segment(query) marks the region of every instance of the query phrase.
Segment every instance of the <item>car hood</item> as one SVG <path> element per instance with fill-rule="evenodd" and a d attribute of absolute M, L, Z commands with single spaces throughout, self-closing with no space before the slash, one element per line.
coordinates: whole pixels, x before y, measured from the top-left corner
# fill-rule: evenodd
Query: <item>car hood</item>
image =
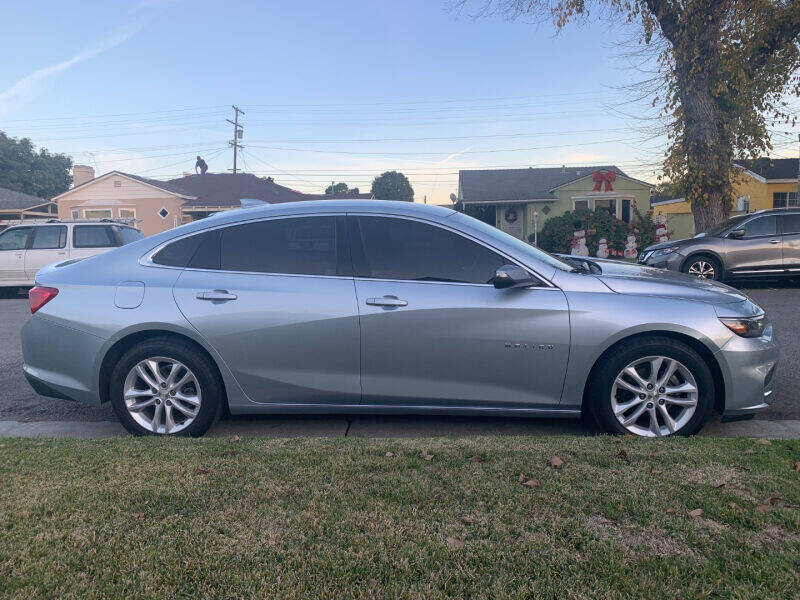
<path fill-rule="evenodd" d="M 689 299 L 713 303 L 725 303 L 740 302 L 748 299 L 744 294 L 724 284 L 676 272 L 648 267 L 620 261 L 592 259 L 602 268 L 602 273 L 596 276 L 610 289 L 616 293 Z"/>
<path fill-rule="evenodd" d="M 644 252 L 666 248 L 671 248 L 676 246 L 681 247 L 708 240 L 704 237 L 702 238 L 689 238 L 674 240 L 669 240 L 669 241 L 652 245 L 645 248 Z"/>

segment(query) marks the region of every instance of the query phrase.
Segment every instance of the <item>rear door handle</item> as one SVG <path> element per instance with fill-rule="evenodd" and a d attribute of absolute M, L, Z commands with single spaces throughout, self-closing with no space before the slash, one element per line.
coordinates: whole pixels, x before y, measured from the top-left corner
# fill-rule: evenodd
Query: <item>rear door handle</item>
<path fill-rule="evenodd" d="M 407 306 L 408 302 L 400 299 L 395 296 L 384 296 L 379 298 L 369 298 L 366 300 L 366 304 L 375 306 L 392 307 L 402 307 Z"/>
<path fill-rule="evenodd" d="M 237 295 L 228 292 L 224 290 L 214 290 L 212 291 L 208 291 L 198 292 L 196 296 L 197 300 L 216 301 L 232 301 L 237 299 Z"/>
<path fill-rule="evenodd" d="M 780 239 L 773 239 L 768 242 L 772 244 L 776 244 L 780 243 Z"/>

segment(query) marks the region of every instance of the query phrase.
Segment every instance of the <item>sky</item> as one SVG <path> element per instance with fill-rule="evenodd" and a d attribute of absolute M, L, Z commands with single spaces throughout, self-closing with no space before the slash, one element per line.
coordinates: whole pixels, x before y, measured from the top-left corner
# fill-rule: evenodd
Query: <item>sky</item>
<path fill-rule="evenodd" d="M 0 2 L 5 29 L 0 41 L 0 130 L 13 137 L 28 137 L 39 147 L 69 154 L 77 164 L 90 164 L 99 174 L 115 170 L 166 180 L 194 170 L 195 155 L 203 155 L 213 173 L 232 169 L 232 104 L 244 110 L 239 168 L 297 190 L 320 193 L 334 180 L 368 191 L 373 178 L 385 170 L 401 170 L 410 178 L 417 202 L 446 203 L 457 190 L 458 169 L 615 164 L 631 176 L 657 183 L 666 138 L 656 134 L 650 100 L 640 100 L 629 86 L 647 76 L 631 65 L 638 62 L 628 42 L 636 30 L 591 19 L 557 34 L 549 24 L 536 25 L 497 16 L 471 17 L 482 1 L 474 0 L 467 13 L 450 11 L 443 0 L 241 1 L 159 0 Z M 797 146 L 786 133 L 777 133 L 774 156 L 797 157 Z"/>

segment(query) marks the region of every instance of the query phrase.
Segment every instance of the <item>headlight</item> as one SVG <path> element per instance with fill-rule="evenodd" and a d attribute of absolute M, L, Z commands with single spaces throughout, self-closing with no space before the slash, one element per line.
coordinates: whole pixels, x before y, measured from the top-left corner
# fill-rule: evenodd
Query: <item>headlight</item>
<path fill-rule="evenodd" d="M 672 247 L 660 249 L 653 251 L 653 256 L 661 256 L 670 254 L 675 252 L 680 248 L 677 245 Z"/>
<path fill-rule="evenodd" d="M 720 321 L 733 332 L 742 337 L 749 338 L 763 337 L 765 329 L 770 325 L 764 313 L 758 316 L 746 318 L 736 317 L 720 317 Z"/>

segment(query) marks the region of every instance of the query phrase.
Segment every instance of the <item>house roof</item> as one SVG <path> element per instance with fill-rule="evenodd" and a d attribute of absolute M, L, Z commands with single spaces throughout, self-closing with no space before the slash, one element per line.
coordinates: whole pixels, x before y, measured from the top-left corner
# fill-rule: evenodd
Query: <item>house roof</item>
<path fill-rule="evenodd" d="M 681 202 L 685 202 L 685 197 L 676 197 L 669 195 L 651 195 L 650 202 L 651 206 L 677 203 Z"/>
<path fill-rule="evenodd" d="M 35 196 L 4 188 L 0 188 L 0 210 L 20 210 L 42 205 L 48 203 L 49 201 Z"/>
<path fill-rule="evenodd" d="M 611 165 L 606 166 L 570 167 L 478 170 L 460 170 L 459 175 L 460 200 L 466 202 L 490 202 L 528 200 L 553 200 L 557 199 L 552 190 L 592 174 L 599 170 L 613 171 L 620 176 L 628 177 L 618 167 Z"/>
<path fill-rule="evenodd" d="M 784 179 L 790 179 L 794 180 L 798 178 L 798 159 L 777 159 L 766 157 L 762 157 L 757 159 L 743 160 L 737 160 L 733 163 L 738 165 L 767 180 Z"/>

